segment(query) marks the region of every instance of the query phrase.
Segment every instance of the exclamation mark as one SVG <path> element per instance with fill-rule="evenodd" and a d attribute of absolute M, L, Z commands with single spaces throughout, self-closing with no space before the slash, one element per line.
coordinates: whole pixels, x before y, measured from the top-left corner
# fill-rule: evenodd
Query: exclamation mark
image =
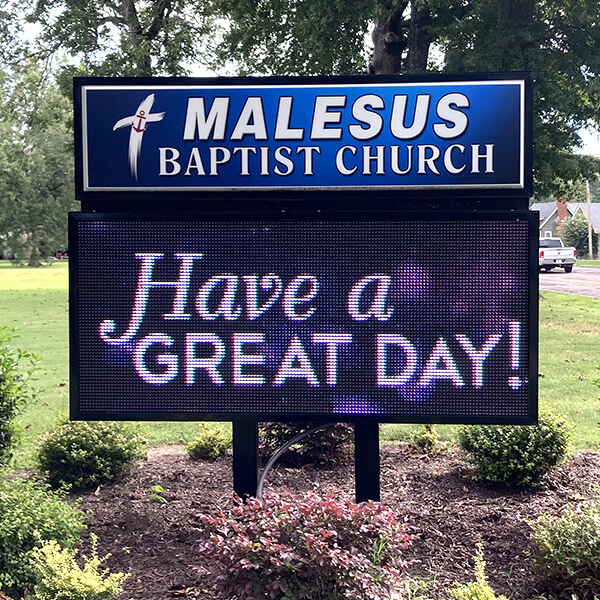
<path fill-rule="evenodd" d="M 509 323 L 508 327 L 509 331 L 510 353 L 510 366 L 512 370 L 516 372 L 520 366 L 520 322 L 513 322 L 515 321 Z M 509 386 L 514 390 L 520 388 L 523 382 L 519 376 L 511 376 L 508 380 Z"/>

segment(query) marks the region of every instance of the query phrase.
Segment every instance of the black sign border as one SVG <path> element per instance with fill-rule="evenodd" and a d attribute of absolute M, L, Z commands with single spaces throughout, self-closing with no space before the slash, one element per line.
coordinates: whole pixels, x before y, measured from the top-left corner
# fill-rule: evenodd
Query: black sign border
<path fill-rule="evenodd" d="M 376 202 L 394 195 L 396 200 L 418 201 L 417 208 L 422 207 L 425 202 L 438 199 L 477 198 L 481 200 L 503 198 L 529 198 L 533 192 L 533 74 L 525 71 L 494 73 L 454 73 L 407 75 L 384 75 L 309 77 L 241 77 L 181 78 L 165 77 L 151 78 L 75 77 L 73 83 L 75 149 L 75 193 L 78 200 L 87 201 L 88 207 L 97 210 L 105 210 L 106 203 L 133 201 L 136 209 L 155 210 L 157 205 L 169 200 L 172 206 L 184 201 L 178 208 L 189 207 L 190 201 L 199 206 L 228 201 L 228 205 L 238 202 L 241 208 L 251 199 L 260 198 L 269 201 L 285 199 L 309 199 L 317 193 L 325 200 L 339 202 L 341 195 L 345 200 L 364 199 L 366 193 Z M 137 190 L 101 191 L 84 190 L 83 117 L 82 87 L 96 85 L 141 86 L 157 87 L 173 85 L 232 86 L 335 85 L 355 84 L 370 85 L 393 83 L 464 82 L 506 81 L 507 80 L 522 80 L 525 88 L 524 107 L 523 187 L 519 189 L 495 188 L 490 189 L 478 188 L 468 189 L 436 188 L 386 189 L 368 188 L 359 190 L 343 189 L 330 190 L 285 188 L 260 190 L 222 190 L 174 191 L 170 190 L 142 191 Z M 493 204 L 488 206 L 483 207 L 493 209 Z"/>
<path fill-rule="evenodd" d="M 269 421 L 290 422 L 294 421 L 328 423 L 343 422 L 364 424 L 375 423 L 503 424 L 522 425 L 537 424 L 538 414 L 538 350 L 539 328 L 538 292 L 539 284 L 538 257 L 538 213 L 531 211 L 470 211 L 410 212 L 392 211 L 370 214 L 366 219 L 364 213 L 333 212 L 315 213 L 289 211 L 268 214 L 263 211 L 248 213 L 207 211 L 167 215 L 163 213 L 69 213 L 69 274 L 70 388 L 70 419 L 75 420 L 155 421 L 236 421 L 252 423 Z M 325 414 L 219 413 L 133 412 L 121 413 L 80 411 L 78 403 L 79 373 L 78 349 L 79 345 L 79 292 L 77 284 L 79 275 L 78 259 L 79 255 L 79 242 L 77 232 L 77 223 L 84 221 L 134 222 L 139 221 L 162 222 L 175 220 L 180 221 L 200 222 L 244 220 L 250 223 L 265 220 L 303 222 L 326 221 L 409 221 L 413 220 L 444 221 L 462 220 L 467 221 L 493 220 L 508 221 L 526 221 L 529 225 L 529 322 L 527 355 L 528 359 L 528 416 L 523 418 L 507 417 L 452 417 L 440 415 L 355 415 Z"/>

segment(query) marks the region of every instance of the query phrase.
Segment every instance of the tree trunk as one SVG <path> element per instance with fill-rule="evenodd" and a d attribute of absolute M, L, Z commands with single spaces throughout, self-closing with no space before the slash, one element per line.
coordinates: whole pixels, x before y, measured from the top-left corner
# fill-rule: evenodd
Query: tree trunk
<path fill-rule="evenodd" d="M 369 67 L 369 73 L 374 74 L 385 74 L 398 73 L 401 71 L 402 59 L 402 55 L 407 47 L 408 40 L 403 28 L 403 14 L 408 2 L 402 2 L 399 8 L 377 18 L 375 24 L 372 34 L 372 39 L 374 47 L 371 61 Z"/>
<path fill-rule="evenodd" d="M 152 76 L 151 60 L 149 53 L 145 47 L 146 37 L 139 19 L 135 4 L 135 0 L 122 0 L 120 8 L 122 17 L 127 27 L 132 51 L 132 57 L 136 65 L 136 76 Z"/>
<path fill-rule="evenodd" d="M 534 15 L 535 4 L 535 0 L 500 0 L 499 7 L 499 23 L 512 23 L 522 21 L 528 21 L 532 19 Z"/>
<path fill-rule="evenodd" d="M 429 9 L 419 7 L 418 3 L 413 1 L 411 5 L 411 10 L 410 33 L 406 71 L 410 73 L 426 72 L 429 53 L 429 48 L 433 40 L 430 32 L 431 16 Z"/>

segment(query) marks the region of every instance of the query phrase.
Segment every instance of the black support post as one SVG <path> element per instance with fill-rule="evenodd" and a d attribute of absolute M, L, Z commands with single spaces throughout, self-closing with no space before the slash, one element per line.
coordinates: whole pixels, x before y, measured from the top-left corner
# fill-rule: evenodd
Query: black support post
<path fill-rule="evenodd" d="M 233 484 L 235 493 L 242 498 L 252 496 L 256 496 L 258 480 L 258 422 L 233 420 Z"/>
<path fill-rule="evenodd" d="M 357 503 L 370 500 L 375 501 L 380 501 L 380 465 L 379 442 L 379 423 L 370 424 L 355 424 L 355 494 Z"/>

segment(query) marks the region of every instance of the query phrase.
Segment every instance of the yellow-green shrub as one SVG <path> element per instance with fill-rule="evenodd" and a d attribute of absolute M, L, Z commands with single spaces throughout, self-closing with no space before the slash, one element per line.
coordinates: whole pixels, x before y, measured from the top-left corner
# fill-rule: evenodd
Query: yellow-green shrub
<path fill-rule="evenodd" d="M 25 589 L 35 581 L 31 558 L 33 550 L 45 541 L 55 540 L 65 547 L 72 547 L 79 542 L 81 531 L 85 528 L 83 512 L 63 500 L 64 493 L 54 492 L 46 485 L 30 480 L 0 478 L 0 587 L 3 592 L 14 598 L 21 597 Z"/>
<path fill-rule="evenodd" d="M 186 446 L 186 451 L 192 459 L 203 459 L 214 460 L 224 453 L 232 444 L 232 433 L 220 425 L 200 423 L 200 432 L 198 436 Z"/>
<path fill-rule="evenodd" d="M 97 554 L 97 538 L 92 535 L 92 552 L 90 557 L 82 556 L 83 568 L 79 566 L 75 559 L 77 551 L 62 548 L 54 541 L 47 542 L 33 552 L 33 565 L 38 577 L 31 600 L 115 600 L 122 592 L 122 585 L 129 575 L 121 573 L 111 573 L 106 569 L 100 569 L 101 565 L 110 555 L 100 558 Z"/>
<path fill-rule="evenodd" d="M 455 600 L 507 600 L 506 596 L 496 596 L 494 591 L 489 584 L 485 572 L 485 562 L 483 556 L 483 547 L 478 543 L 476 555 L 473 557 L 475 565 L 475 581 L 465 584 L 457 584 L 450 591 L 451 598 Z"/>

